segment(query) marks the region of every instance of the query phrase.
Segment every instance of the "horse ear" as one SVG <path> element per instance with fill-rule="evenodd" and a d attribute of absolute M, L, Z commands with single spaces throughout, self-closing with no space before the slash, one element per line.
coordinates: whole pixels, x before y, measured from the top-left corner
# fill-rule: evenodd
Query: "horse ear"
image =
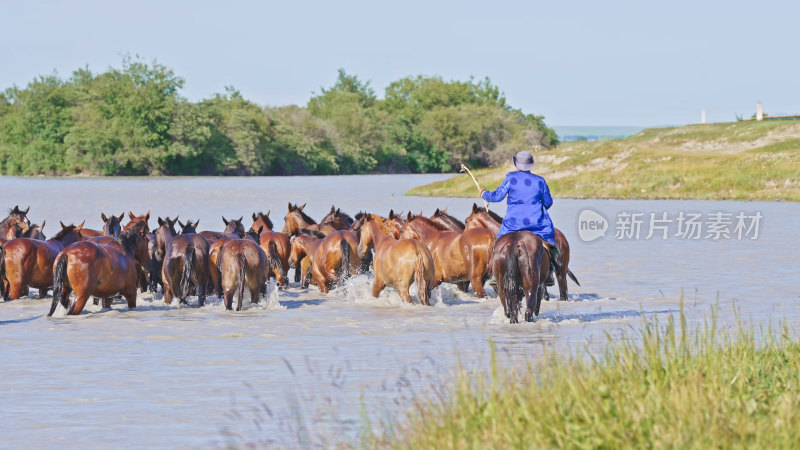
<path fill-rule="evenodd" d="M 62 228 L 63 229 L 67 227 L 62 223 L 64 222 L 59 221 L 60 224 Z"/>
<path fill-rule="evenodd" d="M 434 213 L 433 215 L 436 216 L 440 214 L 440 212 L 439 208 L 437 208 Z"/>
<path fill-rule="evenodd" d="M 163 226 L 165 223 L 165 221 L 159 216 L 157 219 L 157 221 L 159 225 L 159 226 Z"/>
<path fill-rule="evenodd" d="M 145 215 L 145 222 L 149 220 L 151 213 L 149 209 Z"/>
<path fill-rule="evenodd" d="M 104 213 L 101 213 L 101 218 L 103 222 L 107 222 L 108 220 Z"/>
<path fill-rule="evenodd" d="M 184 228 L 185 226 L 181 221 L 176 218 L 177 219 L 175 219 L 181 228 Z"/>
<path fill-rule="evenodd" d="M 252 220 L 255 222 L 257 219 L 256 213 L 254 213 L 256 212 L 252 213 Z"/>
<path fill-rule="evenodd" d="M 448 212 L 448 208 L 445 208 L 442 212 L 445 214 L 449 213 Z"/>
<path fill-rule="evenodd" d="M 333 205 L 332 204 L 330 212 L 332 213 L 336 212 L 335 206 Z"/>
<path fill-rule="evenodd" d="M 269 210 L 264 214 L 262 214 L 266 217 L 269 217 L 271 210 Z"/>
<path fill-rule="evenodd" d="M 43 221 L 40 227 L 40 230 L 43 230 L 44 226 L 45 228 L 46 220 L 43 220 Z"/>
<path fill-rule="evenodd" d="M 293 211 L 293 206 L 290 201 L 288 204 L 288 210 L 289 212 Z"/>
<path fill-rule="evenodd" d="M 22 212 L 23 214 L 27 214 L 29 212 L 30 206 L 28 206 L 28 208 L 24 211 L 19 211 Z"/>
<path fill-rule="evenodd" d="M 124 218 L 124 212 L 120 214 L 118 218 L 118 222 L 119 221 L 121 222 Z"/>
<path fill-rule="evenodd" d="M 223 223 L 227 226 L 229 223 L 230 222 L 223 217 L 225 216 L 222 216 Z"/>
<path fill-rule="evenodd" d="M 170 226 L 174 226 L 175 223 L 178 222 L 178 216 L 176 216 L 176 218 L 171 221 Z"/>
<path fill-rule="evenodd" d="M 131 220 L 135 219 L 136 216 L 130 211 L 129 212 L 129 217 Z"/>
<path fill-rule="evenodd" d="M 199 219 L 195 222 L 194 222 L 193 226 L 195 227 L 193 228 L 197 228 L 199 224 Z"/>
<path fill-rule="evenodd" d="M 478 210 L 478 205 L 475 203 L 473 203 L 472 211 L 475 212 L 479 211 Z"/>
<path fill-rule="evenodd" d="M 79 226 L 75 227 L 75 229 L 76 231 L 80 231 L 83 227 L 85 223 L 85 219 Z"/>
<path fill-rule="evenodd" d="M 239 222 L 241 225 L 242 219 L 243 221 L 243 216 L 240 216 L 240 220 L 239 218 L 237 222 Z"/>
<path fill-rule="evenodd" d="M 301 211 L 303 211 L 306 206 L 306 203 L 303 204 L 303 205 L 297 208 L 298 209 Z"/>
<path fill-rule="evenodd" d="M 21 211 L 20 212 L 19 207 L 17 204 L 12 211 L 12 214 L 20 213 Z"/>
<path fill-rule="evenodd" d="M 411 221 L 413 217 L 411 212 L 409 211 L 407 215 L 407 219 L 405 220 L 410 221 Z"/>
<path fill-rule="evenodd" d="M 393 219 L 394 217 L 394 213 L 393 209 L 391 209 L 388 216 L 389 219 Z"/>

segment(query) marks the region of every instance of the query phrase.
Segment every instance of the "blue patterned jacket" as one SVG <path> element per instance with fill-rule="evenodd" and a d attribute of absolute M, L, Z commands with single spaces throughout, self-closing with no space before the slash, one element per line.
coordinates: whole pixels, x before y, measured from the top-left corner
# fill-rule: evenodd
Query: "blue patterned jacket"
<path fill-rule="evenodd" d="M 507 203 L 508 208 L 497 237 L 512 232 L 526 230 L 538 235 L 550 244 L 555 245 L 555 237 L 553 223 L 547 211 L 553 203 L 548 186 L 544 178 L 526 171 L 516 171 L 507 174 L 500 186 L 494 191 L 485 191 L 481 197 L 488 202 L 499 202 L 508 197 Z"/>

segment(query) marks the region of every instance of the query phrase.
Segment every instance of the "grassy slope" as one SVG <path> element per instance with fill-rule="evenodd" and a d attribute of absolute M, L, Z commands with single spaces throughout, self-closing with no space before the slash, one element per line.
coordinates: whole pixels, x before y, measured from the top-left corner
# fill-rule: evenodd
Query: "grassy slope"
<path fill-rule="evenodd" d="M 788 337 L 788 329 L 783 330 L 782 336 L 757 345 L 752 332 L 741 329 L 736 337 L 718 343 L 713 320 L 703 329 L 683 335 L 674 322 L 659 330 L 658 324 L 647 327 L 641 342 L 615 339 L 604 357 L 597 360 L 557 358 L 516 371 L 502 373 L 495 363 L 491 374 L 485 376 L 461 372 L 451 387 L 437 398 L 421 402 L 386 436 L 365 434 L 365 446 L 404 448 L 794 448 L 800 443 L 800 344 Z"/>
<path fill-rule="evenodd" d="M 545 177 L 554 196 L 578 198 L 784 200 L 800 202 L 800 121 L 792 120 L 750 121 L 686 126 L 674 128 L 649 129 L 626 139 L 566 143 L 556 149 L 537 153 L 534 172 Z M 462 175 L 448 180 L 412 189 L 407 195 L 472 197 L 476 195 L 475 186 L 468 176 Z M 483 186 L 490 189 L 496 189 L 511 165 L 501 168 L 478 170 L 475 174 Z"/>

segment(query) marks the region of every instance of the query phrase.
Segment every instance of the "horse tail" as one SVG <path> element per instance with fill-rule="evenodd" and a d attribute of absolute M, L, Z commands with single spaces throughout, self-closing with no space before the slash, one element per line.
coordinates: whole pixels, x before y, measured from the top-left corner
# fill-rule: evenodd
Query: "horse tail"
<path fill-rule="evenodd" d="M 268 261 L 271 272 L 277 269 L 284 279 L 286 279 L 286 274 L 283 268 L 278 251 L 277 244 L 273 241 L 268 242 Z"/>
<path fill-rule="evenodd" d="M 518 310 L 520 301 L 524 293 L 522 286 L 521 272 L 519 266 L 519 250 L 515 247 L 517 246 L 513 244 L 505 259 L 506 269 L 503 280 L 508 310 L 512 323 L 516 323 L 518 315 Z"/>
<path fill-rule="evenodd" d="M 414 270 L 415 270 L 414 281 L 417 287 L 420 301 L 423 305 L 429 305 L 430 293 L 430 289 L 428 283 L 425 279 L 424 272 L 424 259 L 425 255 L 417 248 L 415 248 L 416 254 Z"/>
<path fill-rule="evenodd" d="M 192 274 L 197 269 L 195 269 L 198 264 L 194 244 L 190 242 L 187 246 L 184 252 L 183 265 L 183 270 L 180 283 L 181 291 L 180 298 L 184 299 L 188 296 Z"/>
<path fill-rule="evenodd" d="M 350 267 L 352 255 L 351 254 L 351 248 L 349 242 L 345 239 L 340 240 L 341 258 L 340 278 L 345 279 L 351 277 Z"/>
<path fill-rule="evenodd" d="M 237 311 L 241 309 L 241 304 L 242 306 L 244 292 L 245 282 L 245 268 L 247 264 L 246 255 L 242 252 L 237 254 L 238 271 L 237 292 Z M 255 299 L 251 299 L 251 303 L 255 301 Z"/>
<path fill-rule="evenodd" d="M 5 248 L 3 244 L 0 244 L 0 294 L 6 302 L 7 302 L 9 294 L 6 289 L 6 285 L 5 262 Z"/>
<path fill-rule="evenodd" d="M 567 269 L 567 274 L 579 287 L 580 285 L 580 284 L 578 280 L 575 275 L 574 275 L 570 269 Z"/>
<path fill-rule="evenodd" d="M 48 316 L 52 316 L 58 304 L 61 303 L 64 308 L 68 308 L 68 299 L 65 293 L 68 281 L 67 276 L 67 268 L 68 258 L 67 254 L 60 254 L 55 264 L 53 292 L 53 301 Z"/>

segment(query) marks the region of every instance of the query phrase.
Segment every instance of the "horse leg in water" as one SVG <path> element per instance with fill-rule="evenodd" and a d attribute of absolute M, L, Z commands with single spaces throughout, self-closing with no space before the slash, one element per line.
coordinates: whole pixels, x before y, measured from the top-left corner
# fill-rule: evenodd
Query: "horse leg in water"
<path fill-rule="evenodd" d="M 464 281 L 466 282 L 457 282 L 456 285 L 457 287 L 460 291 L 465 293 L 468 292 L 470 283 L 469 281 Z"/>
<path fill-rule="evenodd" d="M 375 276 L 373 282 L 371 293 L 373 297 L 377 298 L 382 290 L 385 288 L 386 284 L 383 279 L 381 275 L 376 271 Z M 398 292 L 402 292 L 402 288 L 398 288 Z M 407 293 L 407 287 L 406 290 Z M 401 295 L 402 298 L 402 294 Z"/>
<path fill-rule="evenodd" d="M 39 300 L 45 298 L 46 294 L 47 294 L 48 288 L 39 288 L 38 291 Z"/>
<path fill-rule="evenodd" d="M 111 308 L 112 302 L 112 298 L 108 297 L 104 298 L 103 297 L 102 302 L 103 302 L 102 307 L 105 309 Z M 97 300 L 96 296 L 95 299 L 96 300 Z"/>
<path fill-rule="evenodd" d="M 89 298 L 89 295 L 85 293 L 81 293 L 79 294 L 76 290 L 75 300 L 72 304 L 67 313 L 67 315 L 79 315 L 84 308 Z"/>

